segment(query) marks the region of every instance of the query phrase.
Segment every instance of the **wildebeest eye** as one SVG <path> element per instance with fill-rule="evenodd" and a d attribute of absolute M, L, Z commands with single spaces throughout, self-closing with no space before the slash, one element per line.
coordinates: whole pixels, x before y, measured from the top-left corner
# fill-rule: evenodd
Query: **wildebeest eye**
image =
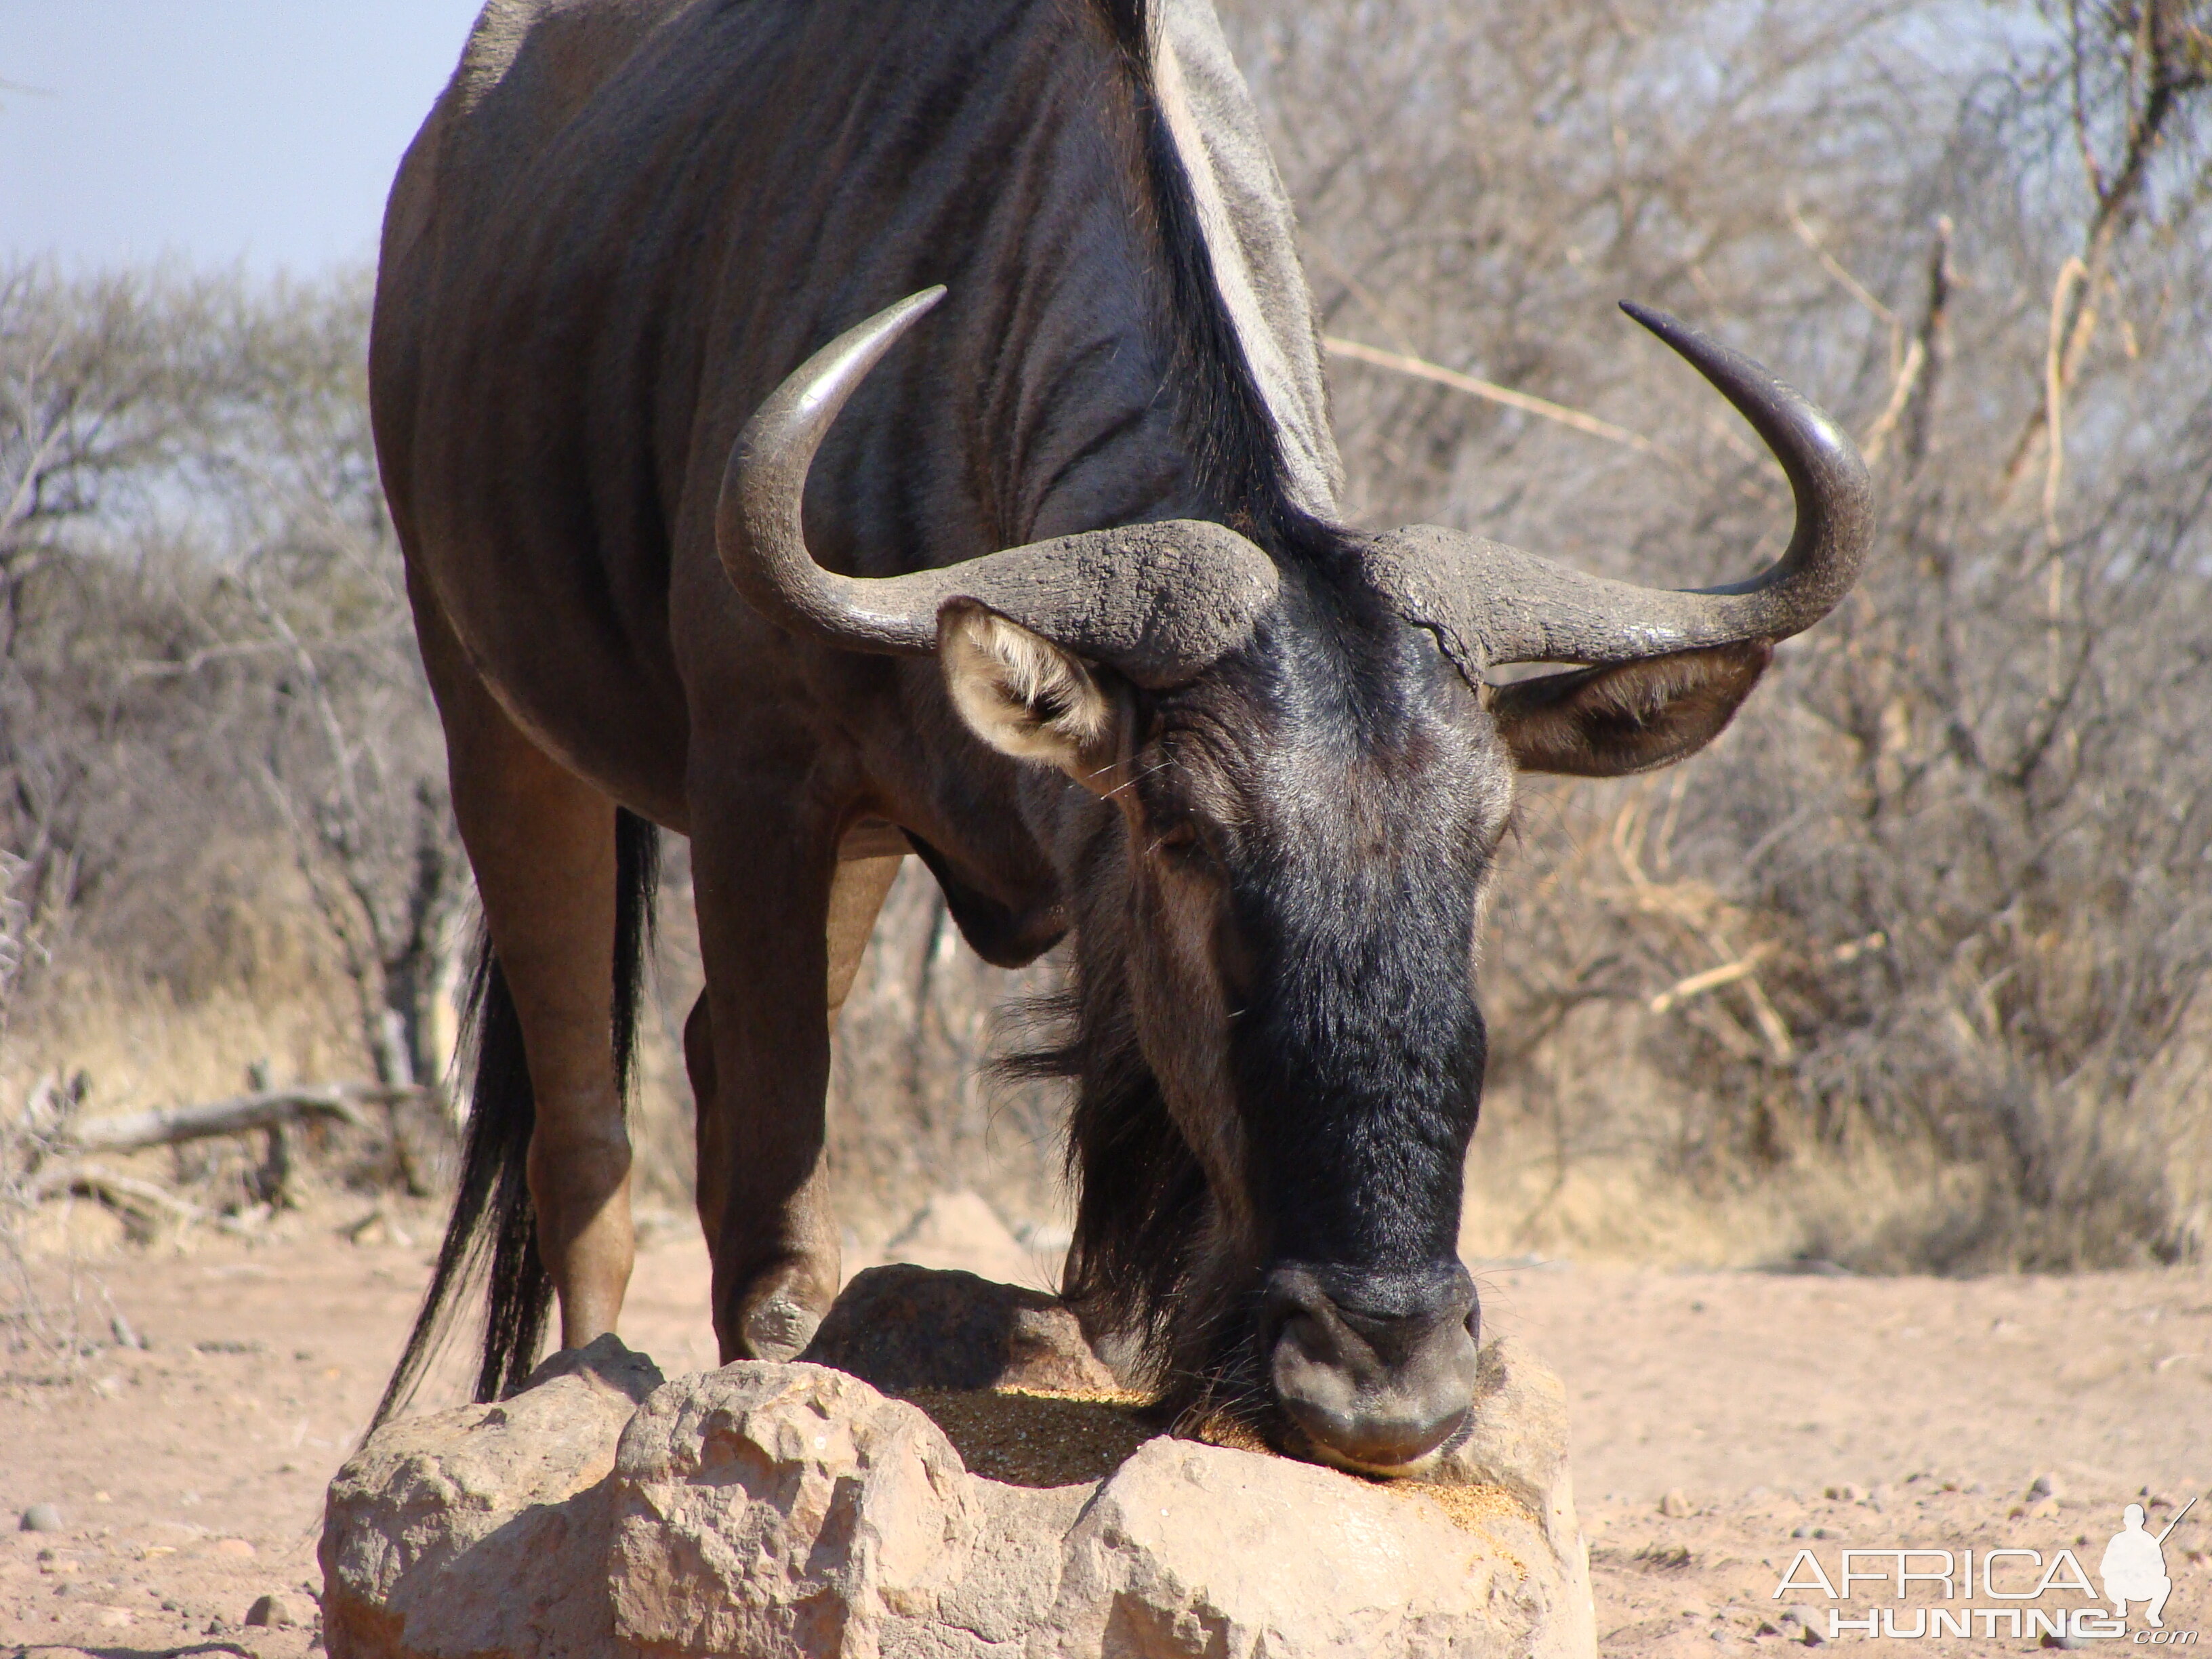
<path fill-rule="evenodd" d="M 1156 848 L 1171 854 L 1179 863 L 1193 867 L 1212 867 L 1217 862 L 1213 850 L 1194 819 L 1184 817 L 1163 825 L 1152 842 Z"/>

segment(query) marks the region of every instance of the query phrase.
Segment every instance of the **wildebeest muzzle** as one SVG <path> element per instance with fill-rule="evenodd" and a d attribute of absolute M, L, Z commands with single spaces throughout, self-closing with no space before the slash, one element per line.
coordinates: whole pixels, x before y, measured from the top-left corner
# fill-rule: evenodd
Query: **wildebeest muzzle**
<path fill-rule="evenodd" d="M 1300 1264 L 1279 1264 L 1263 1281 L 1258 1335 L 1270 1386 L 1286 1416 L 1320 1459 L 1373 1472 L 1404 1473 L 1448 1441 L 1467 1419 L 1476 1378 L 1479 1312 L 1473 1283 L 1462 1264 L 1452 1259 L 1419 1276 L 1393 1275 L 1388 1281 L 1356 1281 Z"/>

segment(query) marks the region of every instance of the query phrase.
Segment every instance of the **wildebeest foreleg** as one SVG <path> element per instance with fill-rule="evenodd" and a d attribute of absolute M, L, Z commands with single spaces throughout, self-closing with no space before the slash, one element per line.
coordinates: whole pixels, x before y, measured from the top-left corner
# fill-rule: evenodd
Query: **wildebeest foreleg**
<path fill-rule="evenodd" d="M 804 1347 L 838 1288 L 840 1249 L 825 1183 L 823 1097 L 828 1080 L 830 1031 L 855 975 L 877 913 L 900 865 L 896 856 L 838 862 L 823 852 L 803 872 L 775 869 L 757 847 L 723 853 L 705 825 L 693 853 L 708 986 L 685 1026 L 685 1054 L 697 1103 L 698 1210 L 714 1260 L 714 1309 L 721 1358 L 787 1358 Z M 732 822 L 732 817 L 714 813 L 708 823 Z"/>

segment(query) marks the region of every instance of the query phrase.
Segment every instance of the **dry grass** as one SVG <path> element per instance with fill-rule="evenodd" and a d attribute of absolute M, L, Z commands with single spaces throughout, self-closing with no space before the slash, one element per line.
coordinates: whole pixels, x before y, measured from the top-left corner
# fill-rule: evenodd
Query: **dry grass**
<path fill-rule="evenodd" d="M 82 1110 L 92 1116 L 215 1099 L 240 1092 L 250 1065 L 263 1063 L 277 1083 L 359 1077 L 362 1059 L 344 1014 L 310 986 L 228 986 L 187 1004 L 161 985 L 118 986 L 105 976 L 84 975 L 62 995 L 42 1000 L 35 1018 L 19 1026 L 0 1071 L 0 1097 L 21 1103 L 41 1076 L 84 1074 L 91 1084 Z"/>
<path fill-rule="evenodd" d="M 1737 1170 L 1727 1178 L 1669 1172 L 1650 1149 L 1630 1146 L 1612 1155 L 1577 1153 L 1560 1162 L 1546 1126 L 1512 1121 L 1500 1110 L 1479 1131 L 1470 1163 L 1460 1242 L 1462 1255 L 1479 1263 L 1534 1257 L 1680 1268 L 1748 1267 L 1825 1260 L 1865 1270 L 1909 1270 L 1914 1264 L 1892 1250 L 1900 1230 L 1963 1212 L 1968 1202 L 1962 1177 L 1906 1165 L 1876 1148 L 1851 1158 L 1809 1158 L 1783 1171 Z"/>
<path fill-rule="evenodd" d="M 2008 1212 L 1988 1171 L 1864 1134 L 1840 1148 L 1808 1139 L 1763 1165 L 1716 1152 L 1685 1157 L 1680 1129 L 1698 1110 L 1662 1073 L 1636 1066 L 1635 1042 L 1618 1030 L 1623 1016 L 1595 1007 L 1576 1015 L 1559 1041 L 1582 1055 L 1590 1083 L 1553 1097 L 1506 1083 L 1491 1091 L 1469 1162 L 1462 1252 L 1479 1262 L 1535 1255 L 1687 1267 L 1749 1267 L 1826 1259 L 1860 1271 L 1911 1271 L 1956 1259 L 1964 1244 L 1997 1231 L 2051 1255 L 2094 1251 L 2096 1241 L 2052 1237 L 2059 1224 L 2088 1231 L 2106 1223 L 2094 1209 L 2028 1218 Z M 305 980 L 220 988 L 187 1003 L 158 983 L 131 985 L 86 974 L 27 1012 L 0 1060 L 0 1093 L 11 1117 L 40 1078 L 85 1072 L 92 1083 L 85 1109 L 94 1115 L 222 1097 L 240 1088 L 248 1063 L 265 1060 L 277 1081 L 360 1077 L 367 1069 L 346 1014 L 343 985 Z M 930 1172 L 894 1167 L 917 1123 L 907 1103 L 865 1103 L 848 1084 L 836 1121 L 839 1217 L 861 1242 L 878 1243 L 908 1217 L 949 1166 L 960 1182 L 989 1192 L 1001 1213 L 1049 1216 L 1057 1201 L 1048 1158 L 993 1121 L 987 1097 L 966 1102 L 961 1124 L 943 1109 L 930 1122 L 953 1161 Z M 648 1013 L 632 1127 L 641 1201 L 684 1222 L 690 1207 L 692 1115 L 677 1039 L 691 991 L 680 959 L 660 975 L 660 1013 Z M 2103 1125 L 2104 1146 L 2132 1133 L 2173 1205 L 2203 1213 L 2212 1174 L 2212 1097 L 2185 1087 L 2192 1073 L 2185 1054 L 2176 1053 L 2167 1116 L 2152 1123 Z M 211 1212 L 238 1207 L 260 1155 L 258 1141 L 239 1139 L 109 1160 L 120 1172 L 168 1184 Z M 147 1227 L 82 1197 L 0 1221 L 33 1254 L 101 1258 L 149 1237 Z M 317 1131 L 302 1178 L 334 1194 L 367 1194 L 378 1164 L 375 1146 L 329 1129 Z M 865 1162 L 854 1148 L 884 1141 L 883 1153 Z M 1617 1065 L 1589 1065 L 1612 1049 Z"/>
<path fill-rule="evenodd" d="M 1990 1170 L 1865 1132 L 1834 1145 L 1801 1133 L 1761 1162 L 1685 1136 L 1710 1108 L 1641 1057 L 1649 1010 L 1612 1004 L 1577 1009 L 1518 1077 L 1508 1071 L 1490 1092 L 1470 1159 L 1462 1252 L 1480 1262 L 1535 1255 L 1687 1267 L 1747 1267 L 1823 1260 L 1874 1273 L 1966 1267 L 1990 1239 L 2044 1260 L 2109 1253 L 2110 1203 L 2019 1214 Z M 188 1001 L 167 985 L 82 969 L 22 1012 L 0 1061 L 0 1098 L 9 1122 L 40 1079 L 87 1073 L 91 1115 L 220 1097 L 240 1089 L 248 1064 L 264 1061 L 278 1082 L 367 1075 L 341 980 L 296 962 L 282 973 L 210 988 Z M 983 1189 L 1003 1214 L 1051 1217 L 1059 1204 L 1048 1131 L 1008 1121 L 980 1089 L 916 1097 L 871 1090 L 906 1056 L 881 1049 L 882 1030 L 911 1000 L 912 931 L 921 904 L 888 911 L 862 990 L 872 999 L 840 1036 L 840 1090 L 833 1106 L 833 1167 L 841 1220 L 866 1244 L 885 1238 L 943 1182 Z M 678 1040 L 697 981 L 682 890 L 672 894 L 657 995 L 641 1038 L 641 1086 L 631 1119 L 641 1200 L 684 1222 L 690 1203 L 692 1114 Z M 2200 1085 L 2212 1031 L 2187 1029 L 2136 1095 L 2160 1103 L 2148 1118 L 2081 1125 L 2108 1166 L 2143 1168 L 2153 1194 L 2203 1237 L 2212 1180 L 2212 1096 Z M 210 1212 L 240 1207 L 260 1154 L 258 1140 L 238 1139 L 111 1160 L 122 1173 L 168 1184 Z M 150 1236 L 146 1225 L 82 1197 L 0 1219 L 17 1246 L 41 1255 L 103 1257 Z M 380 1162 L 374 1144 L 328 1128 L 315 1132 L 301 1179 L 335 1195 L 370 1194 Z M 929 1168 L 907 1167 L 923 1134 L 945 1149 Z M 988 1003 L 973 1047 L 987 1048 Z"/>

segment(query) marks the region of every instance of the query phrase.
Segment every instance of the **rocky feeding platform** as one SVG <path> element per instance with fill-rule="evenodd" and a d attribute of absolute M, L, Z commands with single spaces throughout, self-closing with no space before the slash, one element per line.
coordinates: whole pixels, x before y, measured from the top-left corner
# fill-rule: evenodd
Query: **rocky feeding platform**
<path fill-rule="evenodd" d="M 1155 1435 L 1052 1298 L 959 1273 L 889 1267 L 857 1275 L 799 1364 L 740 1364 L 672 1380 L 612 1337 L 550 1359 L 516 1397 L 395 1422 L 372 1436 L 332 1483 L 321 1545 L 325 1639 L 332 1659 L 689 1659 L 692 1656 L 1074 1659 L 1079 1656 L 1451 1656 L 1583 1659 L 1595 1651 L 1590 1592 L 1566 1464 L 1565 1395 L 1557 1379 L 1510 1338 L 1486 1345 L 1472 1425 L 1424 1480 L 1378 1483 L 1253 1449 Z"/>

